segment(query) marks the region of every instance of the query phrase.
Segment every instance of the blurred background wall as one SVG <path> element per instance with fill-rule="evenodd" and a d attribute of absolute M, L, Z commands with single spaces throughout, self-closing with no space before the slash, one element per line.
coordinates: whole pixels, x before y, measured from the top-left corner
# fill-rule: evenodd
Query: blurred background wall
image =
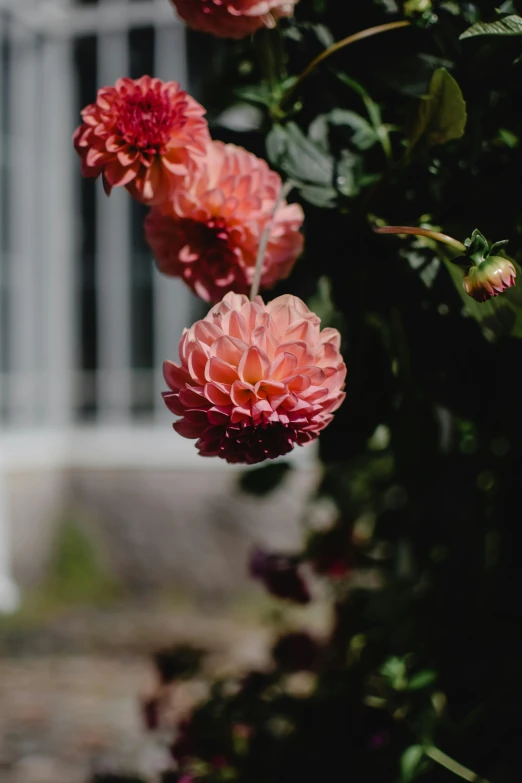
<path fill-rule="evenodd" d="M 193 444 L 173 433 L 161 396 L 163 359 L 176 357 L 181 330 L 203 313 L 202 306 L 180 282 L 162 277 L 155 269 L 141 229 L 146 210 L 119 188 L 107 199 L 100 182 L 82 180 L 71 140 L 82 107 L 94 100 L 97 89 L 125 75 L 135 78 L 147 73 L 178 82 L 187 90 L 198 82 L 197 57 L 189 74 L 184 30 L 165 0 L 0 0 L 0 591 L 0 609 L 15 606 L 15 583 L 23 589 L 36 589 L 48 576 L 56 541 L 64 525 L 79 527 L 113 578 L 138 591 L 172 583 L 209 596 L 224 595 L 244 584 L 246 551 L 256 541 L 287 550 L 297 544 L 300 517 L 314 473 L 313 452 L 300 451 L 293 460 L 298 466 L 275 495 L 254 502 L 238 488 L 238 470 L 198 457 Z"/>

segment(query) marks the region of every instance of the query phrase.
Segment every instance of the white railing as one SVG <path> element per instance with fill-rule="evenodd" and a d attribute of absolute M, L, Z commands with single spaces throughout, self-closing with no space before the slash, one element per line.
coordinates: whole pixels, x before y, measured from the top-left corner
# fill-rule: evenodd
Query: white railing
<path fill-rule="evenodd" d="M 0 58 L 0 112 L 4 106 L 8 111 L 0 119 L 0 197 L 7 201 L 0 205 L 0 611 L 14 609 L 18 595 L 10 573 L 7 477 L 18 470 L 119 467 L 228 469 L 222 460 L 201 460 L 192 443 L 174 434 L 160 393 L 164 386 L 160 371 L 163 360 L 174 356 L 182 329 L 192 321 L 195 299 L 180 281 L 166 279 L 153 270 L 153 369 L 131 366 L 131 197 L 116 188 L 109 200 L 96 182 L 96 235 L 95 240 L 97 365 L 92 371 L 80 366 L 80 269 L 79 228 L 82 219 L 79 200 L 80 171 L 70 139 L 79 120 L 73 44 L 78 36 L 97 36 L 97 85 L 110 84 L 128 72 L 130 30 L 146 26 L 155 29 L 154 70 L 159 77 L 187 85 L 185 32 L 166 0 L 101 0 L 94 6 L 74 6 L 63 0 L 0 0 L 0 37 L 8 42 L 8 70 L 3 76 Z M 154 389 L 154 403 L 147 422 L 132 414 L 131 401 L 135 389 Z M 299 464 L 314 462 L 315 449 L 297 449 L 291 459 Z M 82 422 L 81 410 L 91 399 L 96 402 L 93 418 Z"/>
<path fill-rule="evenodd" d="M 5 427 L 63 425 L 81 418 L 82 389 L 78 382 L 83 372 L 79 362 L 80 319 L 78 226 L 81 220 L 79 197 L 80 173 L 70 139 L 79 120 L 73 52 L 76 36 L 97 35 L 97 86 L 109 84 L 129 72 L 129 31 L 144 26 L 155 29 L 154 63 L 156 75 L 187 85 L 185 33 L 167 0 L 101 0 L 95 6 L 74 6 L 63 0 L 0 0 L 0 21 L 8 47 L 8 72 L 0 82 L 6 89 L 1 176 L 5 223 L 0 229 L 8 237 L 0 263 L 0 326 L 5 336 L 0 342 L 0 409 Z M 131 365 L 131 199 L 126 192 L 116 189 L 108 200 L 99 182 L 95 187 L 96 209 L 96 326 L 98 353 L 95 381 L 98 422 L 130 422 L 132 389 L 147 372 L 153 375 L 155 419 L 166 420 L 162 398 L 161 364 L 166 357 L 175 358 L 177 340 L 190 319 L 194 298 L 179 281 L 166 280 L 153 270 L 153 371 Z"/>
<path fill-rule="evenodd" d="M 154 370 L 131 367 L 131 199 L 126 192 L 115 191 L 110 200 L 96 183 L 96 273 L 98 362 L 94 372 L 86 372 L 80 365 L 80 322 L 79 269 L 80 182 L 79 163 L 72 148 L 72 134 L 79 121 L 74 56 L 75 39 L 85 35 L 97 36 L 97 86 L 109 84 L 129 72 L 129 31 L 146 26 L 155 30 L 155 68 L 157 75 L 187 85 L 185 32 L 166 0 L 102 0 L 95 6 L 76 6 L 64 0 L 0 0 L 0 37 L 8 56 L 0 58 L 0 197 L 0 257 L 0 611 L 15 607 L 17 593 L 10 572 L 7 478 L 11 472 L 39 466 L 61 470 L 70 466 L 195 465 L 194 445 L 177 437 L 167 425 L 169 415 L 160 396 L 162 360 L 174 357 L 181 330 L 189 323 L 193 297 L 179 282 L 162 279 L 154 271 Z M 149 424 L 137 425 L 131 414 L 132 389 L 141 385 L 155 388 L 155 401 Z M 81 422 L 82 403 L 94 392 L 97 412 L 89 425 Z"/>
<path fill-rule="evenodd" d="M 96 35 L 102 32 L 119 32 L 153 24 L 164 27 L 176 25 L 181 26 L 179 19 L 175 16 L 167 0 L 135 0 L 131 2 L 124 0 L 109 0 L 101 6 L 95 5 L 82 6 L 74 5 L 65 0 L 0 0 L 0 12 L 9 13 L 12 18 L 27 29 L 42 35 L 70 38 L 89 35 Z M 126 5 L 123 14 L 121 5 Z"/>

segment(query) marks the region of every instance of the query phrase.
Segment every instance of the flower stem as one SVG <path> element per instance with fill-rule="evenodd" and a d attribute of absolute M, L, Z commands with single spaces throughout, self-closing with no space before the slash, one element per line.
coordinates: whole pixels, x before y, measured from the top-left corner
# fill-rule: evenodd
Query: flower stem
<path fill-rule="evenodd" d="M 462 765 L 437 748 L 435 747 L 425 748 L 425 755 L 454 774 L 462 779 L 467 781 L 470 783 L 489 783 L 486 779 L 482 778 L 472 771 Z"/>
<path fill-rule="evenodd" d="M 319 64 L 340 50 L 358 41 L 384 32 L 409 26 L 411 22 L 404 20 L 384 24 L 366 29 L 345 38 L 340 41 L 333 44 L 312 60 L 309 64 L 297 78 L 282 98 L 279 105 L 282 106 L 296 89 L 315 69 Z"/>
<path fill-rule="evenodd" d="M 381 234 L 407 234 L 421 236 L 425 236 L 445 244 L 451 247 L 461 253 L 467 253 L 467 248 L 463 243 L 448 235 L 435 231 L 418 227 L 396 226 L 373 226 L 374 232 Z"/>
<path fill-rule="evenodd" d="M 254 274 L 250 294 L 250 300 L 252 300 L 258 295 L 261 278 L 264 258 L 275 216 L 279 208 L 283 201 L 288 195 L 294 186 L 293 180 L 289 180 L 281 189 L 277 199 L 271 216 L 262 234 L 258 250 Z"/>

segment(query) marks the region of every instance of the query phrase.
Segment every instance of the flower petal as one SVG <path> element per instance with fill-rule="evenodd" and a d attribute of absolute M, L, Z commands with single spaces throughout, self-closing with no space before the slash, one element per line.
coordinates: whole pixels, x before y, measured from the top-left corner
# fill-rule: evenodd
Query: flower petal
<path fill-rule="evenodd" d="M 269 360 L 265 353 L 260 350 L 257 346 L 251 346 L 243 356 L 239 364 L 238 370 L 240 378 L 246 383 L 255 384 L 260 380 L 267 377 L 270 364 Z"/>

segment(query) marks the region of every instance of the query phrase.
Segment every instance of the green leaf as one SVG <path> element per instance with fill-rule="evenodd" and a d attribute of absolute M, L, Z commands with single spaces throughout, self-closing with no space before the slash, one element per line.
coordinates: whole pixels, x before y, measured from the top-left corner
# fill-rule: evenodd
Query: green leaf
<path fill-rule="evenodd" d="M 339 192 L 343 195 L 350 198 L 357 196 L 360 190 L 360 158 L 356 155 L 348 150 L 343 150 L 341 154 L 341 158 L 337 165 L 336 178 L 336 182 Z"/>
<path fill-rule="evenodd" d="M 498 139 L 506 146 L 511 149 L 516 149 L 519 145 L 519 137 L 513 132 L 507 129 L 503 128 L 499 128 L 498 133 Z"/>
<path fill-rule="evenodd" d="M 325 49 L 331 46 L 335 41 L 335 39 L 331 32 L 325 25 L 321 24 L 316 24 L 312 26 L 318 39 L 323 45 Z"/>
<path fill-rule="evenodd" d="M 329 153 L 326 141 L 322 135 L 325 129 L 318 125 L 313 129 L 317 136 L 318 142 L 306 136 L 296 123 L 291 122 L 284 126 L 275 124 L 266 141 L 267 153 L 270 161 L 285 172 L 296 184 L 303 198 L 316 206 L 329 208 L 335 206 L 337 192 L 333 186 L 334 172 L 334 157 Z"/>
<path fill-rule="evenodd" d="M 432 670 L 422 670 L 416 674 L 411 677 L 408 682 L 408 690 L 420 690 L 427 687 L 435 682 L 437 678 L 436 672 Z"/>
<path fill-rule="evenodd" d="M 467 118 L 466 104 L 458 84 L 448 71 L 444 68 L 439 68 L 433 74 L 430 85 L 428 95 L 422 99 L 415 120 L 411 125 L 408 134 L 408 141 L 410 150 L 421 143 L 428 148 L 462 137 L 465 130 Z"/>
<path fill-rule="evenodd" d="M 475 229 L 470 237 L 464 240 L 464 244 L 467 249 L 467 254 L 474 263 L 479 264 L 488 256 L 489 250 L 489 243 L 483 234 L 477 229 Z"/>
<path fill-rule="evenodd" d="M 379 137 L 374 127 L 363 117 L 353 111 L 338 108 L 333 110 L 327 114 L 319 115 L 311 124 L 309 130 L 309 138 L 326 152 L 329 148 L 328 139 L 329 127 L 348 127 L 352 132 L 350 140 L 359 150 L 366 150 L 370 148 L 379 141 Z"/>
<path fill-rule="evenodd" d="M 364 118 L 359 115 L 355 112 L 338 108 L 331 111 L 329 115 L 329 120 L 332 125 L 337 126 L 347 126 L 354 132 L 351 140 L 356 147 L 361 150 L 366 150 L 372 147 L 379 139 L 374 127 Z"/>
<path fill-rule="evenodd" d="M 327 114 L 320 114 L 311 124 L 308 130 L 308 137 L 327 154 L 330 149 L 329 134 L 331 128 L 349 128 L 351 132 L 345 136 L 358 150 L 367 150 L 379 141 L 379 135 L 375 127 L 363 117 L 355 112 L 344 109 L 334 109 Z"/>
<path fill-rule="evenodd" d="M 460 40 L 472 37 L 484 35 L 522 36 L 522 17 L 515 15 L 511 15 L 493 22 L 480 22 L 473 25 L 460 35 Z"/>
<path fill-rule="evenodd" d="M 281 484 L 288 473 L 291 469 L 291 465 L 287 462 L 283 461 L 266 465 L 246 471 L 241 476 L 239 480 L 240 489 L 245 492 L 257 496 L 262 496 L 275 490 Z"/>
<path fill-rule="evenodd" d="M 267 151 L 271 160 L 279 166 L 292 178 L 301 182 L 313 185 L 331 186 L 334 168 L 332 156 L 321 149 L 306 136 L 296 123 L 290 122 L 285 126 L 275 125 L 267 139 Z"/>
<path fill-rule="evenodd" d="M 405 690 L 407 686 L 407 679 L 406 675 L 407 669 L 405 660 L 394 656 L 387 659 L 381 667 L 380 672 L 387 682 L 389 686 L 396 690 Z"/>
<path fill-rule="evenodd" d="M 273 96 L 271 90 L 265 85 L 251 85 L 249 86 L 239 87 L 234 90 L 234 94 L 239 98 L 245 101 L 258 105 L 269 107 L 273 104 Z"/>
<path fill-rule="evenodd" d="M 309 127 L 308 134 L 309 138 L 315 145 L 328 154 L 330 150 L 329 137 L 329 115 L 325 114 L 319 114 L 312 122 Z"/>
<path fill-rule="evenodd" d="M 509 244 L 509 240 L 501 240 L 496 242 L 491 246 L 489 250 L 488 255 L 493 256 L 498 255 L 500 250 L 505 248 Z"/>
<path fill-rule="evenodd" d="M 266 149 L 269 160 L 277 167 L 281 167 L 282 163 L 287 147 L 287 134 L 285 129 L 282 125 L 275 124 L 267 136 L 266 141 Z"/>
<path fill-rule="evenodd" d="M 337 310 L 333 301 L 332 292 L 332 284 L 330 278 L 323 276 L 318 279 L 316 292 L 308 299 L 307 303 L 309 307 L 321 320 L 321 328 L 332 327 L 339 329 L 342 333 L 344 326 L 344 322 L 342 314 Z"/>
<path fill-rule="evenodd" d="M 402 754 L 400 762 L 401 776 L 401 780 L 404 783 L 414 780 L 420 764 L 424 756 L 424 751 L 422 745 L 412 745 Z"/>
<path fill-rule="evenodd" d="M 322 208 L 331 208 L 335 207 L 338 194 L 336 190 L 332 187 L 317 186 L 309 185 L 300 185 L 299 190 L 302 197 L 312 205 Z"/>

